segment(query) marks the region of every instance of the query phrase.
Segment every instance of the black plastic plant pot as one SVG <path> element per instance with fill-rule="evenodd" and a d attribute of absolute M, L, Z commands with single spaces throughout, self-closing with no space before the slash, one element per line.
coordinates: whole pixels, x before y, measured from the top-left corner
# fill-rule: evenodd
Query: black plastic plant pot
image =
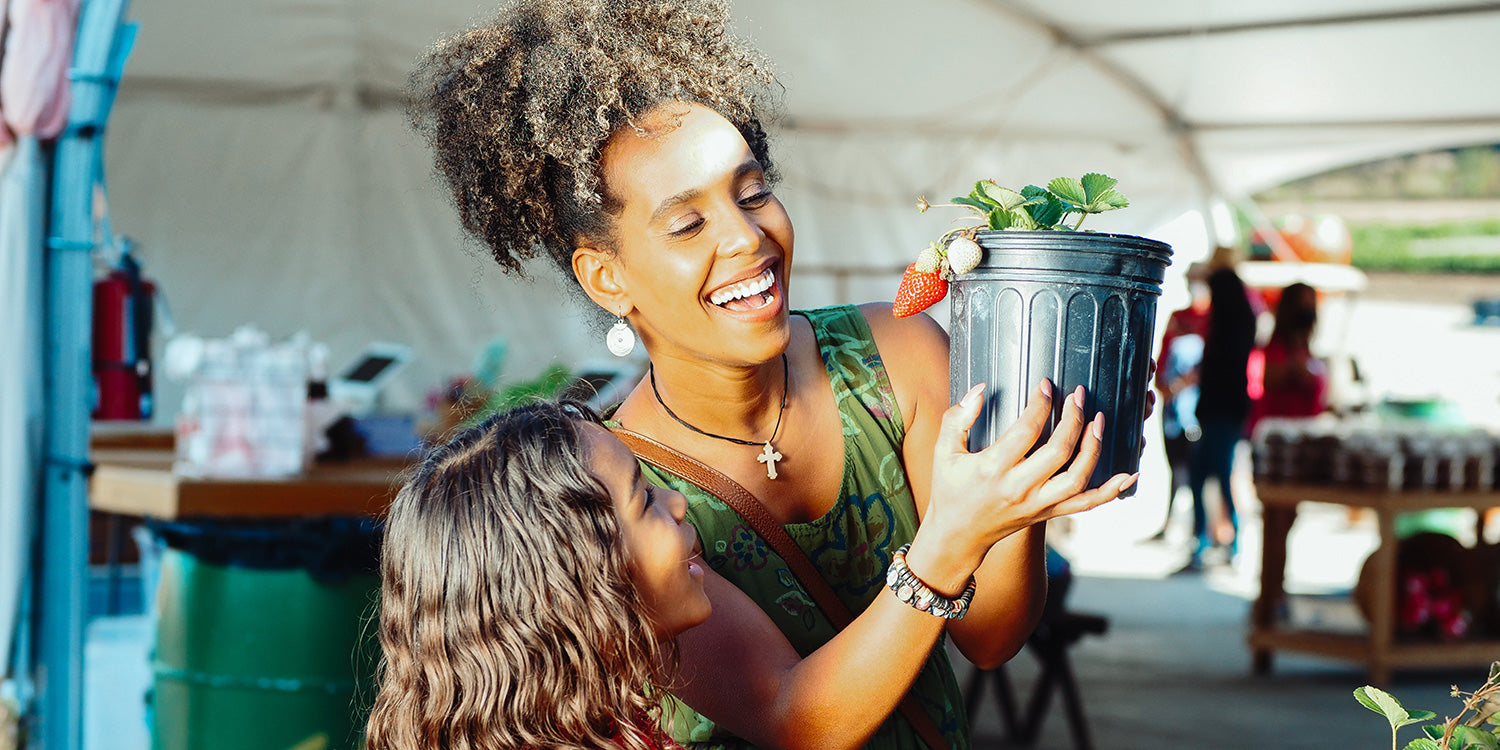
<path fill-rule="evenodd" d="M 976 452 L 990 445 L 1020 414 L 1044 377 L 1053 384 L 1053 410 L 1041 440 L 1047 439 L 1063 412 L 1064 398 L 1080 385 L 1085 386 L 1085 420 L 1102 411 L 1105 417 L 1102 452 L 1088 487 L 1097 487 L 1114 474 L 1138 471 L 1157 303 L 1172 251 L 1168 244 L 1136 236 L 1067 231 L 981 231 L 976 238 L 985 255 L 977 268 L 952 279 L 950 386 L 954 402 L 980 381 L 988 384 L 986 402 L 969 436 L 969 449 Z"/>

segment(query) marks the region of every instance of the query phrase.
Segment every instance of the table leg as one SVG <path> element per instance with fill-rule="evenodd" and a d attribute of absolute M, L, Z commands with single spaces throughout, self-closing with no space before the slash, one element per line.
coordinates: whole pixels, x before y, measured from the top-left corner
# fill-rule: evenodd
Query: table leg
<path fill-rule="evenodd" d="M 119 615 L 122 608 L 120 599 L 121 571 L 121 552 L 123 544 L 124 526 L 118 513 L 103 514 L 106 520 L 106 568 L 107 572 L 106 615 Z"/>
<path fill-rule="evenodd" d="M 1371 601 L 1371 614 L 1369 646 L 1369 672 L 1373 685 L 1388 684 L 1390 677 L 1390 657 L 1395 633 L 1395 611 L 1399 584 L 1397 570 L 1397 540 L 1395 532 L 1394 513 L 1383 509 L 1376 509 L 1380 540 L 1378 548 L 1370 555 L 1371 576 L 1375 584 Z"/>
<path fill-rule="evenodd" d="M 1259 595 L 1252 609 L 1252 629 L 1256 632 L 1266 632 L 1276 629 L 1278 613 L 1284 602 L 1284 582 L 1287 537 L 1296 515 L 1295 508 L 1276 506 L 1264 506 L 1262 510 L 1262 565 Z M 1252 671 L 1258 675 L 1268 674 L 1272 666 L 1272 651 L 1268 648 L 1259 647 L 1252 650 Z"/>

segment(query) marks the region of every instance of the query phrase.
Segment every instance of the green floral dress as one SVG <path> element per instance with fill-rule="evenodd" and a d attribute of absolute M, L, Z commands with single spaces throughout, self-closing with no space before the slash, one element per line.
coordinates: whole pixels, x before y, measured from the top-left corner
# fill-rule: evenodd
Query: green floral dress
<path fill-rule="evenodd" d="M 915 537 L 918 520 L 901 457 L 904 426 L 894 394 L 866 321 L 855 307 L 845 306 L 796 313 L 811 321 L 830 380 L 843 426 L 843 476 L 839 497 L 827 515 L 808 523 L 786 525 L 785 530 L 805 551 L 853 613 L 862 612 L 882 590 L 892 552 Z M 682 491 L 689 500 L 688 518 L 700 536 L 707 564 L 756 601 L 802 655 L 810 654 L 836 633 L 795 578 L 784 561 L 736 512 L 712 495 L 675 476 L 641 464 L 649 480 Z M 944 645 L 939 642 L 916 681 L 914 693 L 955 750 L 969 747 L 960 690 Z M 710 721 L 678 702 L 671 712 L 674 739 L 692 749 L 745 748 L 752 745 L 719 729 Z M 888 749 L 925 747 L 897 711 L 880 728 L 866 747 Z M 890 648 L 907 646 L 895 641 Z"/>

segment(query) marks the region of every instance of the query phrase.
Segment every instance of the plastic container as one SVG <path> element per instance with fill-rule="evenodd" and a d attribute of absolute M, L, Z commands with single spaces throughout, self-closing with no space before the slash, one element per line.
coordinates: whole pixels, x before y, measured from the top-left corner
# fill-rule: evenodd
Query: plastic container
<path fill-rule="evenodd" d="M 152 524 L 156 537 L 165 543 L 160 560 L 149 719 L 153 750 L 262 750 L 266 748 L 320 747 L 332 750 L 361 748 L 365 714 L 371 701 L 374 665 L 379 653 L 374 622 L 380 580 L 373 571 L 377 530 L 370 522 L 338 519 L 313 523 L 263 524 Z"/>
<path fill-rule="evenodd" d="M 1065 231 L 983 231 L 976 238 L 985 254 L 977 269 L 955 278 L 951 284 L 950 379 L 953 400 L 979 381 L 989 385 L 985 406 L 969 435 L 970 451 L 988 447 L 1018 416 L 1044 376 L 1054 384 L 1054 410 L 1041 439 L 1046 440 L 1062 413 L 1063 397 L 1079 385 L 1086 387 L 1085 416 L 1103 411 L 1106 418 L 1103 450 L 1089 486 L 1097 487 L 1114 474 L 1138 471 L 1157 303 L 1172 250 L 1167 244 L 1137 236 Z"/>
<path fill-rule="evenodd" d="M 183 405 L 176 422 L 177 471 L 185 475 L 223 477 L 285 477 L 302 473 L 306 464 L 308 371 L 307 342 L 301 339 L 274 343 L 262 332 L 245 326 L 226 339 L 200 340 L 183 336 L 168 345 L 169 374 L 187 381 Z"/>

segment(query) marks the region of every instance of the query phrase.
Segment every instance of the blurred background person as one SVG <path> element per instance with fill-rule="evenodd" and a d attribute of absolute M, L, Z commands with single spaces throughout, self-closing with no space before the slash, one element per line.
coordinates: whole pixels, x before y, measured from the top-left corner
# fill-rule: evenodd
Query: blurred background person
<path fill-rule="evenodd" d="M 1234 269 L 1238 254 L 1232 249 L 1220 247 L 1213 255 L 1207 280 L 1210 297 L 1210 309 L 1198 379 L 1198 399 L 1195 412 L 1202 433 L 1189 458 L 1189 483 L 1194 505 L 1194 547 L 1186 569 L 1202 569 L 1204 553 L 1216 544 L 1210 529 L 1204 494 L 1207 479 L 1214 478 L 1224 505 L 1220 516 L 1228 521 L 1229 539 L 1221 541 L 1227 546 L 1230 560 L 1237 554 L 1238 523 L 1231 478 L 1237 445 L 1244 434 L 1251 407 L 1248 389 L 1247 364 L 1255 344 L 1256 316 L 1244 284 Z"/>
<path fill-rule="evenodd" d="M 1206 279 L 1208 268 L 1204 263 L 1192 263 L 1186 274 L 1190 296 L 1189 305 L 1172 313 L 1168 318 L 1158 357 L 1160 364 L 1156 376 L 1156 385 L 1161 395 L 1164 452 L 1170 469 L 1170 485 L 1162 528 L 1149 538 L 1154 541 L 1165 540 L 1176 497 L 1182 487 L 1187 486 L 1189 451 L 1201 434 L 1195 411 L 1198 399 L 1198 368 L 1202 359 L 1210 306 L 1210 297 Z"/>
<path fill-rule="evenodd" d="M 1311 353 L 1310 343 L 1315 330 L 1318 316 L 1317 290 L 1306 284 L 1295 283 L 1284 288 L 1276 305 L 1274 327 L 1264 350 L 1263 392 L 1254 403 L 1248 432 L 1252 432 L 1260 420 L 1267 417 L 1309 417 L 1317 415 L 1328 409 L 1329 371 L 1325 363 Z"/>

